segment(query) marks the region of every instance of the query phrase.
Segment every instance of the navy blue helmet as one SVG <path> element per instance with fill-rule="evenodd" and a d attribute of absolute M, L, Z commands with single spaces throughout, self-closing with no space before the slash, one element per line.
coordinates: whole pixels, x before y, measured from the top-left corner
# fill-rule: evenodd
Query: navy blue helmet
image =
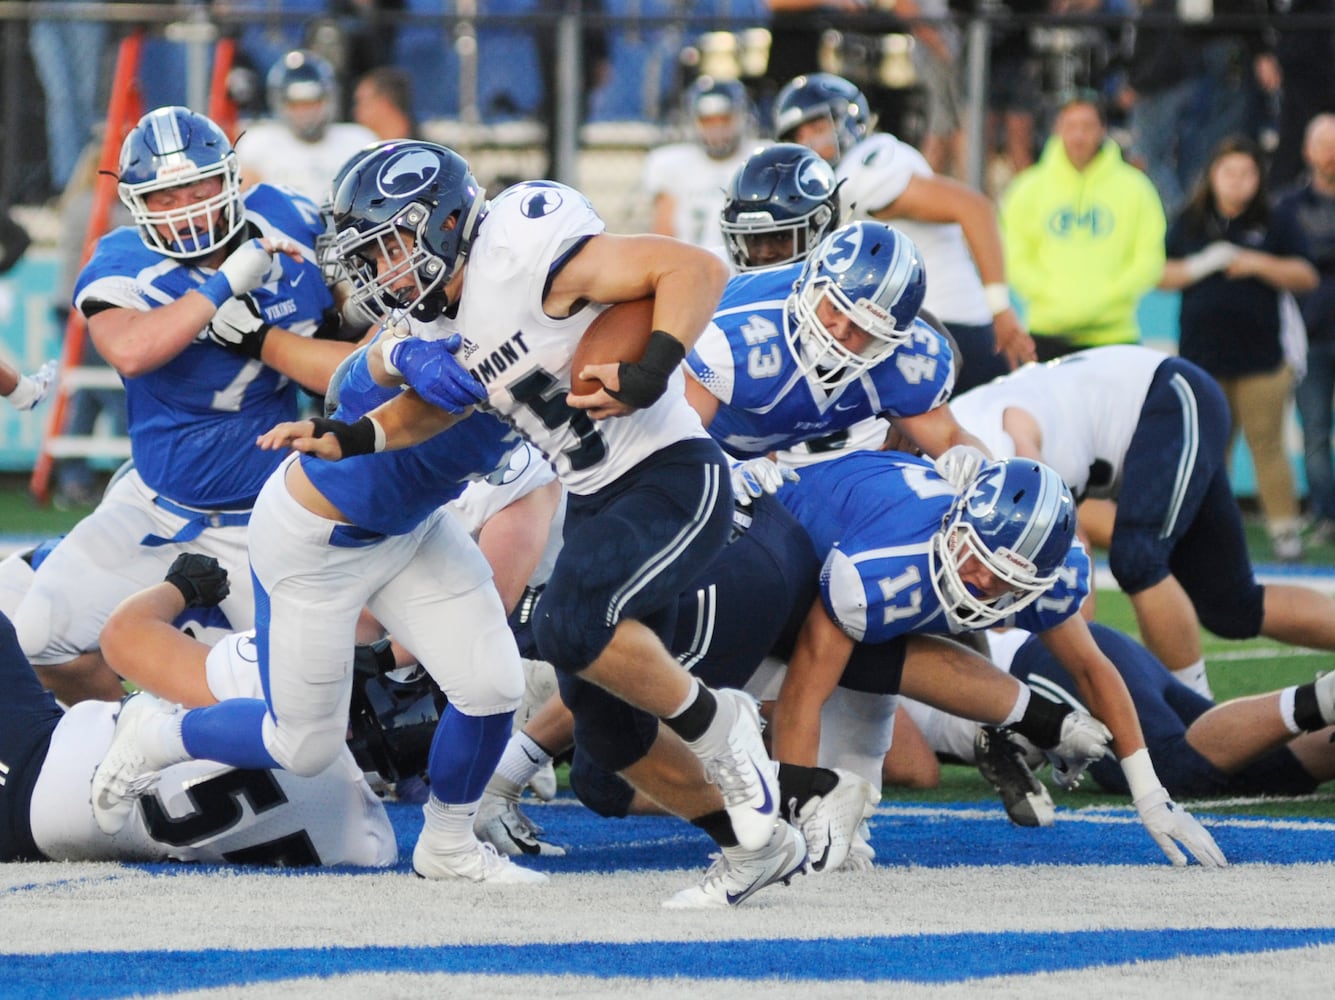
<path fill-rule="evenodd" d="M 796 130 L 801 124 L 818 119 L 828 119 L 834 127 L 840 157 L 874 129 L 875 121 L 865 97 L 856 86 L 844 78 L 828 73 L 815 73 L 794 78 L 779 91 L 773 106 L 773 127 L 776 138 L 781 141 L 795 141 Z"/>
<path fill-rule="evenodd" d="M 832 168 L 815 152 L 798 144 L 780 143 L 755 151 L 733 176 L 720 220 L 727 250 L 739 272 L 804 260 L 824 236 L 840 223 L 838 187 Z"/>
<path fill-rule="evenodd" d="M 416 318 L 429 322 L 448 306 L 443 288 L 462 266 L 485 212 L 486 196 L 462 156 L 444 146 L 422 141 L 397 141 L 382 144 L 358 155 L 334 193 L 333 213 L 336 236 L 335 251 L 353 285 L 352 303 L 365 307 L 374 317 L 385 318 L 392 310 L 411 310 Z"/>

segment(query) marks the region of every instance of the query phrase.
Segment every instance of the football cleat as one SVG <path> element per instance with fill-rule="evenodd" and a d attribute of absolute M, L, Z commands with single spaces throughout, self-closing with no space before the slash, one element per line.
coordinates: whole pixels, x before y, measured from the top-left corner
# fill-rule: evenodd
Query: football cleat
<path fill-rule="evenodd" d="M 807 857 L 806 846 L 799 831 L 786 821 L 779 820 L 774 823 L 768 843 L 758 851 L 749 851 L 739 847 L 723 848 L 699 884 L 680 891 L 662 903 L 667 909 L 695 909 L 726 908 L 739 905 L 759 890 L 778 882 L 789 884 L 793 875 L 803 872 Z"/>
<path fill-rule="evenodd" d="M 753 851 L 763 849 L 771 842 L 774 823 L 780 818 L 777 767 L 769 757 L 762 738 L 760 717 L 755 699 L 740 690 L 721 689 L 713 691 L 717 704 L 717 713 L 703 737 L 688 744 L 701 760 L 709 780 L 719 787 L 740 848 Z"/>
<path fill-rule="evenodd" d="M 980 728 L 975 740 L 976 762 L 981 774 L 999 794 L 1011 821 L 1020 826 L 1035 827 L 1052 825 L 1055 819 L 1055 808 L 1048 790 L 1034 775 L 1026 762 L 1023 749 L 1011 739 L 1007 731 L 995 727 L 985 726 Z"/>
<path fill-rule="evenodd" d="M 515 865 L 506 857 L 500 855 L 490 843 L 475 842 L 471 847 L 459 851 L 437 852 L 427 845 L 425 837 L 419 837 L 413 853 L 413 870 L 420 878 L 441 881 L 487 882 L 491 884 L 539 884 L 549 881 L 545 874 Z"/>
<path fill-rule="evenodd" d="M 859 827 L 870 814 L 879 798 L 876 788 L 871 783 L 850 771 L 834 769 L 839 781 L 828 793 L 810 798 L 795 815 L 794 819 L 806 842 L 812 871 L 819 873 L 836 870 L 843 866 Z"/>
<path fill-rule="evenodd" d="M 487 791 L 481 801 L 474 823 L 474 831 L 479 840 L 492 845 L 500 854 L 513 857 L 528 855 L 564 856 L 566 852 L 563 847 L 539 840 L 543 829 L 523 813 L 517 803 Z"/>
<path fill-rule="evenodd" d="M 124 698 L 116 717 L 116 724 L 111 743 L 92 777 L 91 798 L 94 816 L 100 829 L 109 836 L 118 833 L 126 824 L 136 801 L 157 784 L 163 763 L 152 760 L 141 745 L 140 732 L 145 720 L 154 716 L 169 716 L 178 712 L 180 707 L 164 702 L 145 691 Z"/>

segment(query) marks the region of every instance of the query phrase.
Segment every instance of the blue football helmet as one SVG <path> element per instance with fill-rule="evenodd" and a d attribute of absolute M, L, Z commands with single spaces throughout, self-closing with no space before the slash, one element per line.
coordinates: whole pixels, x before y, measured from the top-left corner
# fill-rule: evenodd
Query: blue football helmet
<path fill-rule="evenodd" d="M 328 126 L 334 119 L 337 111 L 338 93 L 337 79 L 332 65 L 323 57 L 311 51 L 298 49 L 287 52 L 271 67 L 266 80 L 267 98 L 271 113 L 281 118 L 297 137 L 307 142 L 315 142 L 322 138 Z"/>
<path fill-rule="evenodd" d="M 833 124 L 838 147 L 834 162 L 874 129 L 875 121 L 865 97 L 856 86 L 844 78 L 828 73 L 815 73 L 796 77 L 783 87 L 776 96 L 772 112 L 775 137 L 781 142 L 793 142 L 798 126 L 810 121 L 825 118 Z"/>
<path fill-rule="evenodd" d="M 929 555 L 933 587 L 953 628 L 972 631 L 992 627 L 1036 601 L 1055 581 L 1075 538 L 1076 512 L 1072 494 L 1054 469 L 1031 459 L 1013 458 L 986 463 L 949 509 L 931 543 Z M 973 555 L 1006 587 L 1003 594 L 982 595 L 962 580 L 960 570 Z"/>
<path fill-rule="evenodd" d="M 704 76 L 696 79 L 685 92 L 683 103 L 689 114 L 696 140 L 711 159 L 725 159 L 736 153 L 748 128 L 752 115 L 750 98 L 742 84 L 736 80 L 727 81 Z"/>
<path fill-rule="evenodd" d="M 815 246 L 839 223 L 840 207 L 837 182 L 832 168 L 815 152 L 798 144 L 783 142 L 754 152 L 732 178 L 720 222 L 728 252 L 739 272 L 804 260 Z"/>
<path fill-rule="evenodd" d="M 856 379 L 910 339 L 926 290 L 926 273 L 919 251 L 907 236 L 890 226 L 876 221 L 858 221 L 841 226 L 825 237 L 810 255 L 788 299 L 785 333 L 800 368 L 811 382 L 831 391 Z M 871 337 L 869 342 L 856 353 L 832 334 L 818 316 L 820 304 L 828 303 Z"/>
<path fill-rule="evenodd" d="M 351 301 L 381 320 L 396 310 L 411 310 L 414 317 L 428 323 L 449 306 L 443 289 L 463 264 L 485 212 L 486 196 L 462 156 L 445 147 L 424 141 L 392 141 L 360 153 L 334 193 L 333 212 L 337 233 L 335 250 L 353 287 Z"/>
<path fill-rule="evenodd" d="M 161 107 L 144 115 L 126 137 L 121 148 L 118 172 L 118 195 L 132 214 L 146 247 L 175 259 L 189 260 L 205 256 L 224 246 L 246 224 L 241 195 L 239 162 L 228 138 L 213 121 L 182 106 Z M 221 178 L 221 191 L 195 202 L 156 211 L 149 208 L 146 198 L 153 193 L 197 183 L 214 177 Z"/>

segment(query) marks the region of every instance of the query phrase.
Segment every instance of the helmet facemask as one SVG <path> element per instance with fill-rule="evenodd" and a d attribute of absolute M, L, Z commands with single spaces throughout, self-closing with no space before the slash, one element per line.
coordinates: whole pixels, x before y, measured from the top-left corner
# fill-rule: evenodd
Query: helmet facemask
<path fill-rule="evenodd" d="M 800 284 L 789 297 L 789 340 L 800 369 L 810 382 L 830 392 L 856 380 L 911 338 L 911 330 L 899 330 L 890 314 L 876 303 L 866 299 L 851 300 L 840 286 L 828 277 L 818 277 Z M 832 335 L 820 318 L 818 308 L 823 300 L 867 334 L 870 339 L 860 352 L 854 352 Z"/>
<path fill-rule="evenodd" d="M 225 246 L 245 223 L 240 187 L 240 168 L 235 154 L 231 151 L 219 162 L 199 167 L 183 152 L 158 157 L 157 179 L 137 184 L 122 182 L 117 186 L 120 199 L 128 207 L 146 245 L 153 250 L 178 260 L 191 260 L 206 256 Z M 193 184 L 212 177 L 222 178 L 221 192 L 200 201 L 159 211 L 148 208 L 147 196 L 153 193 Z"/>
<path fill-rule="evenodd" d="M 766 211 L 738 212 L 735 219 L 722 219 L 720 224 L 731 258 L 739 271 L 747 271 L 804 261 L 814 246 L 825 233 L 834 214 L 829 205 L 821 205 L 799 218 L 777 221 Z M 756 255 L 763 246 L 786 246 L 786 252 L 772 260 L 756 261 Z"/>
<path fill-rule="evenodd" d="M 930 572 L 935 593 L 953 627 L 963 632 L 990 628 L 1034 603 L 1057 580 L 1057 573 L 1042 576 L 1031 561 L 1007 548 L 989 549 L 963 515 L 963 505 L 957 504 L 941 530 L 933 537 L 929 555 Z M 996 579 L 1006 584 L 1009 589 L 995 597 L 980 594 L 962 579 L 961 570 L 972 557 L 977 557 Z"/>
<path fill-rule="evenodd" d="M 430 252 L 423 237 L 431 213 L 424 204 L 409 203 L 396 217 L 364 230 L 348 228 L 338 234 L 334 249 L 353 285 L 350 302 L 382 320 L 394 312 L 412 311 L 413 317 L 427 323 L 436 318 L 448 306 L 442 287 L 460 264 L 462 254 L 452 269 L 439 257 Z M 411 275 L 411 283 L 403 280 Z"/>

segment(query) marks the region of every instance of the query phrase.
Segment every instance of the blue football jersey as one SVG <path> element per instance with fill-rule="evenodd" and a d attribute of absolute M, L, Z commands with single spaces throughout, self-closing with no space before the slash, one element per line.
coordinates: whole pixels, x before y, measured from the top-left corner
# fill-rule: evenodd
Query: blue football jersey
<path fill-rule="evenodd" d="M 737 457 L 754 457 L 844 430 L 863 419 L 878 416 L 915 416 L 939 406 L 949 398 L 955 379 L 955 360 L 947 340 L 921 320 L 916 321 L 911 342 L 899 348 L 858 379 L 829 393 L 813 385 L 800 371 L 788 339 L 789 326 L 796 322 L 784 304 L 803 268 L 801 263 L 740 274 L 730 279 L 712 322 L 688 355 L 687 362 L 696 379 L 721 402 L 707 432 L 729 452 Z"/>
<path fill-rule="evenodd" d="M 810 535 L 824 562 L 821 574 L 822 597 L 827 611 L 844 632 L 859 642 L 877 645 L 909 633 L 953 633 L 933 586 L 929 562 L 930 543 L 957 495 L 928 462 L 893 452 L 862 451 L 804 468 L 799 482 L 787 485 L 777 494 Z M 1090 562 L 1083 548 L 1076 541 L 1050 590 L 1007 622 L 1034 632 L 1046 631 L 1077 612 L 1089 589 Z"/>
<path fill-rule="evenodd" d="M 469 481 L 506 469 L 510 454 L 523 442 L 517 432 L 489 413 L 477 412 L 454 426 L 411 448 L 352 457 L 333 463 L 304 455 L 300 460 L 313 485 L 355 525 L 382 534 L 405 534 L 413 529 L 434 510 L 458 496 Z M 351 422 L 399 393 L 399 389 L 380 386 L 372 379 L 363 350 L 353 361 L 339 386 L 339 403 L 334 418 Z"/>
<path fill-rule="evenodd" d="M 202 329 L 196 340 L 163 366 L 137 377 L 123 378 L 133 459 L 138 472 L 150 488 L 178 502 L 198 508 L 242 508 L 251 506 L 264 481 L 284 456 L 255 447 L 256 437 L 277 423 L 297 418 L 297 387 L 273 369 L 211 343 Z M 251 235 L 291 238 L 304 251 L 301 262 L 278 254 L 282 275 L 252 292 L 267 321 L 300 334 L 313 333 L 334 307 L 315 257 L 314 241 L 324 231 L 317 208 L 306 199 L 260 184 L 244 196 Z M 215 270 L 190 266 L 147 249 L 135 227 L 122 227 L 102 238 L 76 282 L 73 304 L 86 314 L 100 304 L 146 311 L 175 301 L 204 282 Z"/>

